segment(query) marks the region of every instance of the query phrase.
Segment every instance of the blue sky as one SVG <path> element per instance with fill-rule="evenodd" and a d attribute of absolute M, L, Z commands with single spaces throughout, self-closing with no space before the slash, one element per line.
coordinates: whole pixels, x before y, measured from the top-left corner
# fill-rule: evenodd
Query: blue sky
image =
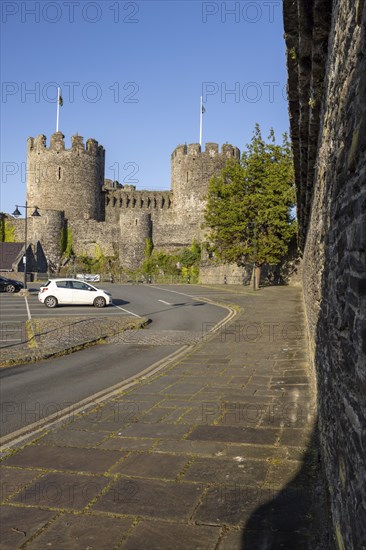
<path fill-rule="evenodd" d="M 214 2 L 166 0 L 126 1 L 2 1 L 1 73 L 2 85 L 1 108 L 1 211 L 12 212 L 16 203 L 25 204 L 25 182 L 26 139 L 42 133 L 48 137 L 56 130 L 56 84 L 61 85 L 64 104 L 60 111 L 60 129 L 65 135 L 66 146 L 70 146 L 70 138 L 76 131 L 86 139 L 93 136 L 106 148 L 106 177 L 135 185 L 140 189 L 170 189 L 170 154 L 178 144 L 199 142 L 199 101 L 202 94 L 206 111 L 203 117 L 203 142 L 231 143 L 242 149 L 251 137 L 255 122 L 259 122 L 265 135 L 272 125 L 278 137 L 289 128 L 287 105 L 285 96 L 286 74 L 281 1 L 277 0 Z"/>

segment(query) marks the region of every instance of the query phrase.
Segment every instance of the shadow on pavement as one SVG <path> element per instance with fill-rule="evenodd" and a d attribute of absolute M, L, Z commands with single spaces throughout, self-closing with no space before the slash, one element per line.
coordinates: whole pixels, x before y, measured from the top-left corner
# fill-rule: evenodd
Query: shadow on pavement
<path fill-rule="evenodd" d="M 304 454 L 301 469 L 282 490 L 272 490 L 273 499 L 255 509 L 245 525 L 242 535 L 242 550 L 329 550 L 333 548 L 330 538 L 329 530 L 328 505 L 324 486 L 320 460 L 317 423 L 308 446 Z M 283 465 L 286 466 L 286 458 Z M 276 485 L 276 479 L 272 483 Z"/>

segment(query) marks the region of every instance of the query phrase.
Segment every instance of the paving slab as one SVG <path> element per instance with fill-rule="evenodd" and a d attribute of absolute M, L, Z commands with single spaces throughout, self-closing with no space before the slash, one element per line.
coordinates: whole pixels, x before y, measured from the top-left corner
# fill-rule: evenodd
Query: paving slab
<path fill-rule="evenodd" d="M 80 511 L 98 496 L 108 483 L 108 479 L 101 476 L 89 476 L 77 474 L 59 473 L 45 473 L 33 483 L 29 485 L 19 493 L 8 500 L 11 503 L 21 504 L 25 506 L 46 507 L 62 510 L 66 509 Z"/>
<path fill-rule="evenodd" d="M 125 537 L 127 537 L 132 525 L 132 520 L 124 518 L 114 518 L 106 516 L 90 515 L 78 515 L 64 514 L 59 517 L 50 525 L 32 542 L 27 546 L 27 550 L 39 550 L 42 548 L 53 548 L 59 550 L 80 550 L 103 549 L 112 549 L 118 546 Z"/>
<path fill-rule="evenodd" d="M 119 463 L 111 469 L 111 472 L 131 476 L 136 476 L 148 478 L 152 478 L 169 479 L 174 480 L 182 470 L 183 470 L 189 459 L 188 457 L 178 456 L 167 454 L 132 453 L 126 459 Z"/>
<path fill-rule="evenodd" d="M 0 469 L 0 498 L 1 502 L 5 501 L 12 495 L 20 491 L 28 484 L 35 479 L 41 475 L 41 471 L 37 470 L 14 468 L 6 467 L 2 466 Z"/>
<path fill-rule="evenodd" d="M 15 550 L 24 544 L 57 515 L 53 511 L 3 505 L 0 509 L 0 537 L 2 550 Z"/>
<path fill-rule="evenodd" d="M 188 439 L 212 441 L 220 441 L 242 443 L 248 443 L 270 445 L 275 443 L 279 435 L 279 431 L 273 429 L 242 427 L 224 425 L 226 426 L 200 426 L 196 428 L 189 434 Z"/>
<path fill-rule="evenodd" d="M 223 483 L 255 486 L 256 485 L 263 485 L 268 469 L 268 464 L 264 461 L 257 460 L 253 461 L 248 460 L 241 456 L 237 456 L 230 459 L 204 458 L 197 458 L 192 465 L 190 465 L 184 476 L 185 480 L 191 481 L 223 484 Z"/>
<path fill-rule="evenodd" d="M 131 479 L 125 479 L 121 478 L 105 493 L 101 497 L 92 507 L 92 509 L 117 514 L 128 515 L 126 514 L 155 518 L 188 521 L 203 490 L 203 486 L 197 484 L 187 483 L 180 483 L 164 481 L 157 481 L 146 479 L 142 480 L 137 478 Z"/>
<path fill-rule="evenodd" d="M 54 445 L 87 448 L 96 446 L 105 439 L 109 437 L 109 433 L 65 429 L 63 430 L 58 430 L 47 434 L 36 442 L 39 445 Z"/>
<path fill-rule="evenodd" d="M 199 441 L 187 440 L 161 440 L 154 448 L 154 453 L 169 452 L 179 454 L 195 455 L 214 456 L 218 456 L 223 455 L 227 444 L 221 442 Z"/>
<path fill-rule="evenodd" d="M 4 460 L 3 464 L 9 466 L 35 467 L 37 468 L 57 470 L 67 470 L 79 472 L 96 473 L 103 473 L 107 470 L 121 458 L 121 454 L 117 451 L 110 450 L 64 447 L 30 445 L 12 456 Z"/>
<path fill-rule="evenodd" d="M 162 522 L 142 521 L 137 526 L 127 540 L 122 546 L 123 550 L 141 550 L 141 541 L 144 541 L 144 550 L 162 550 L 166 549 L 193 550 L 215 550 L 220 533 L 220 529 L 203 526 L 187 525 L 175 523 Z"/>
<path fill-rule="evenodd" d="M 215 525 L 244 526 L 251 517 L 255 517 L 257 524 L 267 530 L 270 526 L 270 519 L 269 515 L 259 511 L 261 506 L 266 503 L 271 501 L 274 493 L 269 489 L 264 489 L 238 484 L 229 483 L 215 486 L 209 489 L 205 495 L 201 503 L 195 512 L 194 519 L 197 524 Z"/>
<path fill-rule="evenodd" d="M 167 439 L 181 437 L 188 433 L 189 429 L 187 426 L 183 426 L 172 424 L 153 423 L 149 424 L 140 423 L 136 423 L 131 425 L 127 428 L 122 429 L 120 432 L 122 436 L 139 437 L 145 437 L 158 439 L 162 439 L 167 438 Z"/>

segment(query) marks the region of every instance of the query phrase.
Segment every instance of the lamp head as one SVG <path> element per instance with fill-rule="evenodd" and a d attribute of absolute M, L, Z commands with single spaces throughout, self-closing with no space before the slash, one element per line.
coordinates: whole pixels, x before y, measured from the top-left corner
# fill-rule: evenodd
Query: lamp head
<path fill-rule="evenodd" d="M 34 212 L 32 213 L 32 217 L 39 217 L 41 216 L 38 210 L 38 208 L 36 205 Z"/>

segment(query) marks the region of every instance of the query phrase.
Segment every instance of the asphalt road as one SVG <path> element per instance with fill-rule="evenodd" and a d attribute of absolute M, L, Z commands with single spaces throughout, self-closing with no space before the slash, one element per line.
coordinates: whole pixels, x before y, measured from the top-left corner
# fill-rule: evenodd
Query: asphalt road
<path fill-rule="evenodd" d="M 33 317 L 52 318 L 61 315 L 71 316 L 98 315 L 129 315 L 146 316 L 153 320 L 140 343 L 117 343 L 89 348 L 67 356 L 0 370 L 1 430 L 3 436 L 66 408 L 73 407 L 80 401 L 137 374 L 149 366 L 178 349 L 184 342 L 184 335 L 199 334 L 208 330 L 227 315 L 226 309 L 197 300 L 192 297 L 202 295 L 204 289 L 192 285 L 159 287 L 152 285 L 119 285 L 103 284 L 99 286 L 112 291 L 114 306 L 101 309 L 84 306 L 79 307 L 63 306 L 51 311 L 38 302 L 36 294 L 29 297 L 30 309 Z M 19 296 L 1 295 L 2 326 L 21 326 L 26 318 L 24 299 Z"/>

